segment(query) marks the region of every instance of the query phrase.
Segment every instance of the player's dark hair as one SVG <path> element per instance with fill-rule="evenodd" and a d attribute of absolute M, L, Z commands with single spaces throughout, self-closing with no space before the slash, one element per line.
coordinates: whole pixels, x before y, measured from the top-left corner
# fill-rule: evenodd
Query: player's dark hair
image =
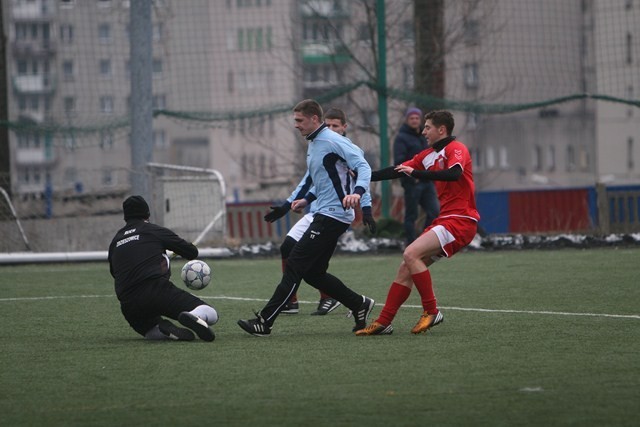
<path fill-rule="evenodd" d="M 298 112 L 303 114 L 304 116 L 309 117 L 316 115 L 321 122 L 324 117 L 322 108 L 318 102 L 312 99 L 306 99 L 299 102 L 293 109 L 294 112 Z"/>
<path fill-rule="evenodd" d="M 425 114 L 424 120 L 430 120 L 435 127 L 444 126 L 447 130 L 447 134 L 451 135 L 453 131 L 455 125 L 453 116 L 451 112 L 444 110 L 434 110 L 436 111 L 431 111 Z"/>
<path fill-rule="evenodd" d="M 331 107 L 324 115 L 324 119 L 336 119 L 341 121 L 342 125 L 346 124 L 346 115 L 343 110 L 340 109 L 335 107 Z"/>

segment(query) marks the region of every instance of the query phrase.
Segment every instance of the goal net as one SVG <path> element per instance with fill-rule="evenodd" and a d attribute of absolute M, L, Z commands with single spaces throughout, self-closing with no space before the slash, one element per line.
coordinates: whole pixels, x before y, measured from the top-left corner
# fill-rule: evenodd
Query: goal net
<path fill-rule="evenodd" d="M 225 183 L 223 177 L 218 171 L 211 169 L 154 163 L 149 163 L 148 167 L 151 177 L 151 199 L 150 204 L 155 215 L 155 222 L 169 228 L 182 237 L 200 246 L 212 246 L 224 242 L 226 226 Z"/>

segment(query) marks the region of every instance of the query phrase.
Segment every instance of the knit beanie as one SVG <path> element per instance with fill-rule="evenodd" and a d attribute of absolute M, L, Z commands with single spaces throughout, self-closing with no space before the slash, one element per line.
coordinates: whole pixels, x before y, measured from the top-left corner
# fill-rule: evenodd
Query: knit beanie
<path fill-rule="evenodd" d="M 411 107 L 406 111 L 405 118 L 407 118 L 412 115 L 416 114 L 422 117 L 422 112 L 419 108 L 415 107 Z"/>
<path fill-rule="evenodd" d="M 134 218 L 147 219 L 150 217 L 150 212 L 149 207 L 147 203 L 143 197 L 138 195 L 134 195 L 127 198 L 123 203 L 124 220 L 127 221 Z"/>

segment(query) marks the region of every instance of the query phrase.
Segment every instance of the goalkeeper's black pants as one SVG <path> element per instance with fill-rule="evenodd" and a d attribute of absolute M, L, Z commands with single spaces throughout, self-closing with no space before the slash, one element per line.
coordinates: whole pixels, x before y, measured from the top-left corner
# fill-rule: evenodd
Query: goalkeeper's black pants
<path fill-rule="evenodd" d="M 295 245 L 289 255 L 281 281 L 276 288 L 272 297 L 260 313 L 267 323 L 271 326 L 286 303 L 297 290 L 302 280 L 340 302 L 349 309 L 356 311 L 363 302 L 362 296 L 349 288 L 337 277 L 327 273 L 328 265 L 337 245 L 339 237 L 348 229 L 350 225 L 320 214 L 316 214 L 312 223 L 302 237 Z"/>

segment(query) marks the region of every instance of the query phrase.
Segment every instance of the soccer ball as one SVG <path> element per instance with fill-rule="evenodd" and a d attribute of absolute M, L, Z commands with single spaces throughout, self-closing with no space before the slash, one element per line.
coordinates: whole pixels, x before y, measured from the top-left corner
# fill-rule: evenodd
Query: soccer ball
<path fill-rule="evenodd" d="M 181 278 L 187 287 L 193 290 L 200 290 L 206 287 L 211 282 L 211 269 L 204 261 L 198 260 L 191 260 L 184 265 L 181 271 Z"/>

